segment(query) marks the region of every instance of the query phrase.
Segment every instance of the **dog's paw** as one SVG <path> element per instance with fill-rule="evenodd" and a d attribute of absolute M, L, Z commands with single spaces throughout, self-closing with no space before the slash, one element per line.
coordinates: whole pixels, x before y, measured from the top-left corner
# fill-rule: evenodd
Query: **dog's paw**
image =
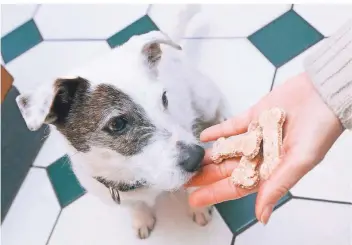
<path fill-rule="evenodd" d="M 201 226 L 205 226 L 206 225 L 211 221 L 212 217 L 212 212 L 213 207 L 211 206 L 209 207 L 199 208 L 195 208 L 191 210 L 191 212 L 192 218 L 194 222 Z"/>
<path fill-rule="evenodd" d="M 156 218 L 152 215 L 147 215 L 144 217 L 135 218 L 133 227 L 135 228 L 137 237 L 141 239 L 145 239 L 149 237 L 151 233 L 155 226 L 156 220 Z"/>

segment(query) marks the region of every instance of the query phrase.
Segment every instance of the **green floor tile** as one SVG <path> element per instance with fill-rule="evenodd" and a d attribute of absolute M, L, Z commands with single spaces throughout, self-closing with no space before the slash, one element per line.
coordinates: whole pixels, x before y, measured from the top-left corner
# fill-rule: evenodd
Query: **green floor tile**
<path fill-rule="evenodd" d="M 255 216 L 255 205 L 256 193 L 240 199 L 217 204 L 216 207 L 218 211 L 230 229 L 234 234 L 238 234 L 245 230 L 248 227 L 258 221 Z M 291 198 L 291 194 L 288 194 L 282 198 L 278 203 L 275 208 L 276 209 L 286 202 Z"/>
<path fill-rule="evenodd" d="M 71 166 L 69 158 L 67 155 L 65 155 L 52 164 L 47 168 L 48 174 L 61 206 L 62 207 L 66 206 L 77 199 L 85 193 L 85 191 L 79 184 L 77 179 L 71 169 Z"/>
<path fill-rule="evenodd" d="M 127 41 L 133 36 L 136 35 L 140 35 L 154 30 L 158 30 L 158 28 L 148 15 L 146 15 L 131 24 L 119 32 L 110 37 L 107 41 L 111 48 L 121 45 Z"/>
<path fill-rule="evenodd" d="M 47 125 L 41 127 L 40 130 L 34 131 L 29 131 L 26 124 L 24 121 L 16 102 L 16 97 L 20 94 L 16 87 L 12 86 L 1 105 L 1 223 L 4 220 L 26 176 L 36 157 L 42 146 L 45 142 L 50 131 Z"/>
<path fill-rule="evenodd" d="M 248 37 L 248 38 L 264 55 L 271 63 L 277 67 L 281 66 L 319 41 L 324 38 L 324 37 L 299 15 L 295 11 L 291 10 Z"/>
<path fill-rule="evenodd" d="M 27 22 L 1 38 L 1 51 L 4 62 L 7 63 L 12 60 L 19 56 L 28 50 L 40 43 L 43 39 L 34 21 L 31 20 Z"/>

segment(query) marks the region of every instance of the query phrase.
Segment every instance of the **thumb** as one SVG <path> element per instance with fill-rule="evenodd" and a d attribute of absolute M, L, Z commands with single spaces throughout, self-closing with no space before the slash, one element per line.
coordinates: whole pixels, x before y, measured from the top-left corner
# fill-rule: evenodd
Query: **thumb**
<path fill-rule="evenodd" d="M 280 160 L 279 164 L 268 180 L 263 183 L 259 188 L 258 195 L 256 201 L 256 216 L 258 220 L 264 224 L 268 222 L 274 208 L 277 203 L 298 181 L 315 166 L 311 162 L 305 159 L 299 159 L 294 156 L 301 156 L 296 154 L 291 153 L 286 155 Z"/>

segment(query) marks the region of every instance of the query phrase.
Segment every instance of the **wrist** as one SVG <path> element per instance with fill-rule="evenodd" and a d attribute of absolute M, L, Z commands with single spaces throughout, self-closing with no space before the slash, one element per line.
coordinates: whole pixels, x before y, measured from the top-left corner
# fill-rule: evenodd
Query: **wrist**
<path fill-rule="evenodd" d="M 305 61 L 305 69 L 310 79 L 323 100 L 340 120 L 345 129 L 352 129 L 352 83 L 351 79 L 352 75 L 352 43 L 352 21 L 350 21 L 335 34 L 326 41 L 320 50 L 308 57 Z"/>

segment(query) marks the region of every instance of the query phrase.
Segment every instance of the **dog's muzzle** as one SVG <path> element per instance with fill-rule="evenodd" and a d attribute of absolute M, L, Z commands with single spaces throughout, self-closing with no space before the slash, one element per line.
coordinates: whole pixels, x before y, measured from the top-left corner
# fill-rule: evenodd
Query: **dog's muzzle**
<path fill-rule="evenodd" d="M 200 146 L 195 144 L 189 144 L 189 145 L 182 142 L 177 142 L 177 146 L 179 149 L 179 158 L 178 162 L 179 166 L 187 172 L 193 173 L 199 170 L 203 159 L 205 154 L 205 150 Z"/>

